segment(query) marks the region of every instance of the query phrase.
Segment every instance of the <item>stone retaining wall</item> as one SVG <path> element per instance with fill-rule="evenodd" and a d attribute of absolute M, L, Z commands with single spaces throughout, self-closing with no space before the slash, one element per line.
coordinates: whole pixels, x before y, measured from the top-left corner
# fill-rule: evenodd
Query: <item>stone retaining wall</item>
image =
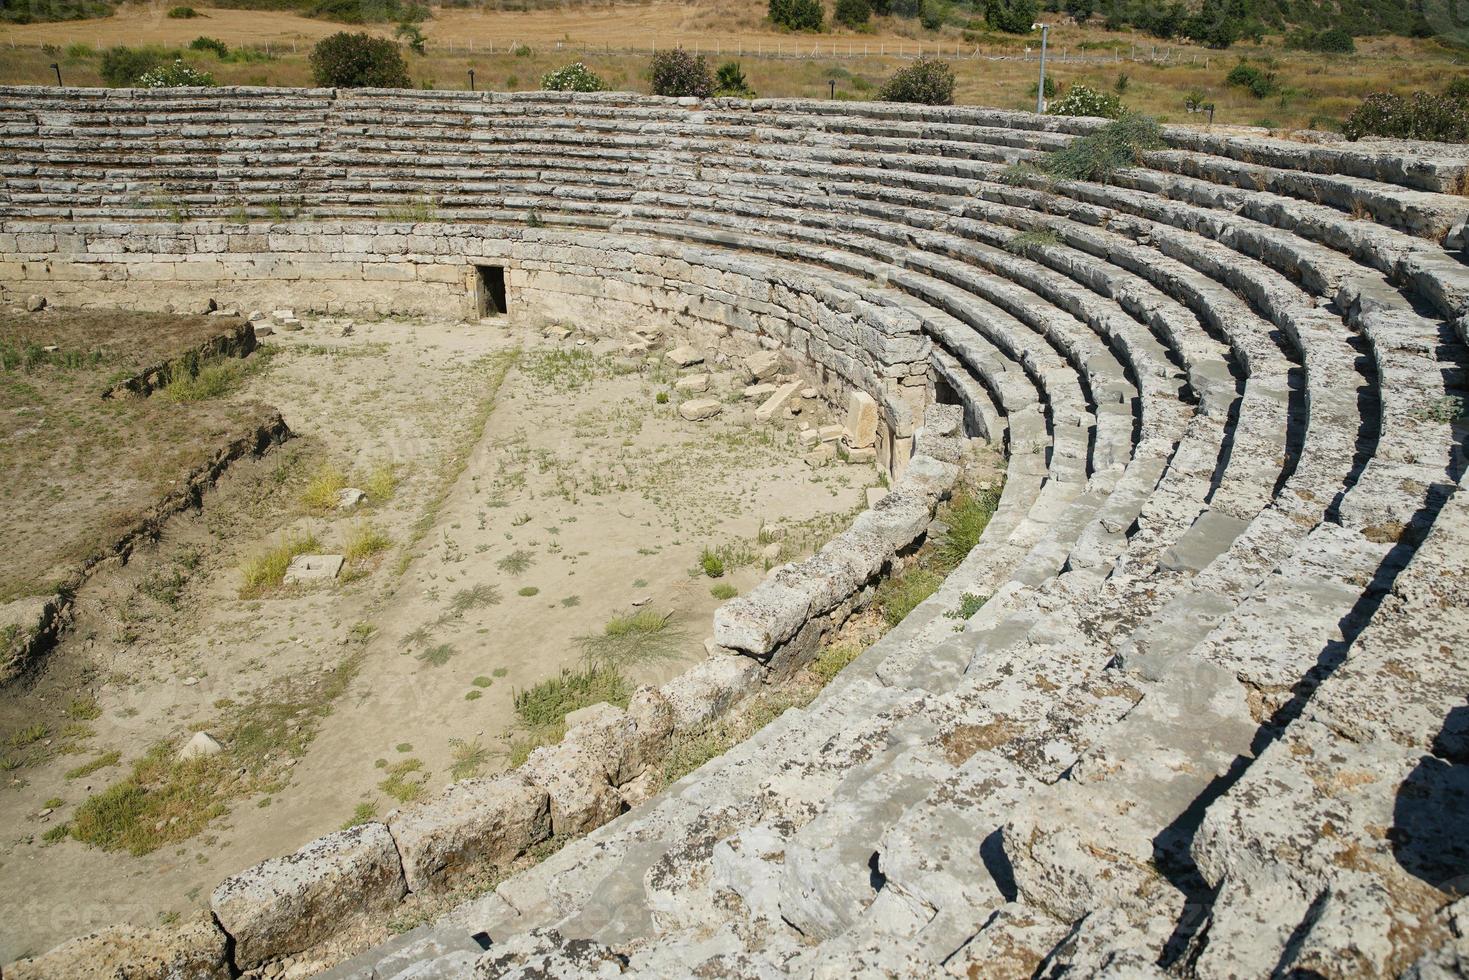
<path fill-rule="evenodd" d="M 696 733 L 772 682 L 778 682 L 808 658 L 823 636 L 864 604 L 896 558 L 922 540 L 939 502 L 947 497 L 960 474 L 959 466 L 920 454 L 886 496 L 814 555 L 773 570 L 753 592 L 723 604 L 715 613 L 716 645 L 709 657 L 657 688 L 641 687 L 624 710 L 604 703 L 576 713 L 562 742 L 539 748 L 515 771 L 453 783 L 431 799 L 393 811 L 386 818 L 324 835 L 288 856 L 270 859 L 223 880 L 210 897 L 213 920 L 192 919 L 178 927 L 146 931 L 117 926 L 65 944 L 42 956 L 7 966 L 4 976 L 21 980 L 86 975 L 103 968 L 131 975 L 226 977 L 320 947 L 355 930 L 382 924 L 406 896 L 437 896 L 492 875 L 554 837 L 568 838 L 591 831 L 651 797 L 660 787 L 658 766 L 677 738 Z M 956 420 L 941 408 L 932 414 L 951 430 Z"/>
<path fill-rule="evenodd" d="M 216 304 L 261 309 L 280 307 L 352 315 L 433 315 L 478 318 L 481 302 L 478 266 L 504 267 L 510 316 L 518 323 L 568 322 L 592 331 L 623 332 L 631 325 L 692 335 L 708 351 L 733 358 L 760 347 L 783 350 L 834 404 L 855 388 L 871 395 L 881 404 L 883 463 L 890 470 L 905 463 L 917 417 L 927 398 L 930 344 L 917 320 L 881 292 L 842 274 L 815 275 L 793 263 L 643 237 L 471 224 L 350 222 L 126 224 L 68 224 L 0 222 L 0 299 L 41 290 L 57 305 L 190 311 Z"/>

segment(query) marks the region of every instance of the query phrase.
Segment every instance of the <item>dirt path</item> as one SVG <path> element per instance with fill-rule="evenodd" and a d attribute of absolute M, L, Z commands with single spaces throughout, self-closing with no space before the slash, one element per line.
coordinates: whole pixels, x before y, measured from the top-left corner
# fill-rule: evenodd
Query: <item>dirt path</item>
<path fill-rule="evenodd" d="M 44 719 L 51 756 L 7 773 L 0 795 L 0 960 L 6 961 L 109 922 L 153 923 L 205 904 L 217 880 L 258 860 L 288 851 L 366 811 L 382 816 L 401 799 L 474 770 L 493 771 L 507 764 L 513 694 L 580 662 L 579 636 L 598 634 L 611 616 L 641 607 L 675 615 L 677 657 L 632 668 L 633 680 L 657 680 L 701 654 L 718 583 L 746 589 L 764 574 L 754 537 L 764 521 L 779 522 L 814 542 L 861 503 L 872 469 L 805 459 L 792 424 L 755 427 L 730 378 L 724 416 L 693 424 L 654 398 L 672 378 L 620 371 L 593 343 L 580 348 L 477 323 L 361 323 L 349 339 L 332 323 L 270 340 L 281 352 L 235 396 L 279 406 L 298 438 L 268 457 L 233 469 L 200 512 L 173 520 L 157 546 L 83 591 L 76 628 L 53 653 L 34 687 L 0 696 L 0 717 Z M 191 837 L 172 816 L 141 830 L 155 847 L 141 856 L 56 837 L 87 797 L 116 786 L 153 744 L 168 742 L 165 758 L 196 729 L 218 734 L 240 715 L 279 720 L 257 739 L 221 815 Z M 290 533 L 314 533 L 328 552 L 369 524 L 393 541 L 387 550 L 354 566 L 356 579 L 321 588 L 240 599 L 242 562 Z M 358 481 L 394 463 L 398 482 L 390 497 L 350 515 L 304 513 L 300 498 L 326 464 Z M 717 582 L 693 570 L 703 549 L 721 547 L 736 567 Z M 487 420 L 476 410 L 511 357 L 515 359 Z M 247 758 L 241 735 L 225 740 L 226 759 Z M 345 661 L 356 673 L 338 694 L 333 681 Z"/>

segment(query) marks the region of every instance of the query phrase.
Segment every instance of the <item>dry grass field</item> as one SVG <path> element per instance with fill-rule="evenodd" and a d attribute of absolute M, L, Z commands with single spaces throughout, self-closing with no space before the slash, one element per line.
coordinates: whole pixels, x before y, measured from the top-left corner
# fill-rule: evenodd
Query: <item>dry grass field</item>
<path fill-rule="evenodd" d="M 838 98 L 867 99 L 898 66 L 921 51 L 952 60 L 958 79 L 956 102 L 1020 109 L 1033 107 L 1036 39 L 986 34 L 966 41 L 954 27 L 931 33 L 912 20 L 879 17 L 870 35 L 843 30 L 817 36 L 776 32 L 764 19 L 765 4 L 752 0 L 731 4 L 637 4 L 513 12 L 481 8 L 438 8 L 423 26 L 427 54 L 409 56 L 411 77 L 425 88 L 466 88 L 473 67 L 478 88 L 505 91 L 535 90 L 544 72 L 583 59 L 616 89 L 646 91 L 648 56 L 653 49 L 679 45 L 708 54 L 713 62 L 738 59 L 758 94 L 773 97 L 828 97 L 834 80 Z M 1059 81 L 1119 91 L 1126 104 L 1174 123 L 1203 123 L 1183 110 L 1185 97 L 1200 94 L 1217 106 L 1215 123 L 1276 128 L 1329 127 L 1349 112 L 1364 93 L 1380 89 L 1440 88 L 1463 67 L 1460 56 L 1429 39 L 1361 38 L 1355 55 L 1327 55 L 1285 50 L 1278 36 L 1221 52 L 1187 44 L 1163 44 L 1142 35 L 1059 22 L 1051 33 L 1050 75 Z M 100 85 L 99 51 L 118 44 L 181 48 L 202 34 L 249 53 L 239 61 L 222 61 L 208 52 L 181 52 L 223 84 L 309 86 L 308 51 L 320 37 L 345 29 L 392 35 L 392 24 L 351 27 L 290 12 L 199 7 L 201 16 L 189 19 L 167 18 L 168 3 L 127 4 L 109 19 L 0 26 L 0 84 L 53 84 L 55 61 L 69 85 Z M 1240 57 L 1272 60 L 1284 92 L 1261 100 L 1223 83 L 1225 75 Z"/>

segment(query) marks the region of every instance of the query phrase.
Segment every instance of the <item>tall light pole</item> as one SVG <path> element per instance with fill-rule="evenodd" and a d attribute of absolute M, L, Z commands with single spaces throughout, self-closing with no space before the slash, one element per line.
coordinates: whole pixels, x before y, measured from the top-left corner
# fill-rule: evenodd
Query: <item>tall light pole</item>
<path fill-rule="evenodd" d="M 1041 32 L 1041 43 L 1039 61 L 1039 75 L 1036 108 L 1036 114 L 1044 114 L 1045 108 L 1045 77 L 1048 31 L 1048 24 L 1033 24 L 1033 28 L 1038 27 Z"/>

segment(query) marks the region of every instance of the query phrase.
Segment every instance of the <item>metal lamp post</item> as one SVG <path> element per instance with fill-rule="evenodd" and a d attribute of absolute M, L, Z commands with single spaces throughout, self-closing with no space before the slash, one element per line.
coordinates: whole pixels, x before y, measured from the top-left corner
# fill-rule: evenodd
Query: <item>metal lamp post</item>
<path fill-rule="evenodd" d="M 469 82 L 469 87 L 470 91 L 475 91 L 475 70 L 471 68 L 467 71 Z"/>
<path fill-rule="evenodd" d="M 1044 114 L 1045 108 L 1045 82 L 1046 60 L 1048 33 L 1048 24 L 1036 24 L 1032 27 L 1038 27 L 1041 32 L 1041 41 L 1039 61 L 1039 75 L 1036 108 L 1036 114 Z"/>
<path fill-rule="evenodd" d="M 829 79 L 830 99 L 834 100 L 835 94 L 835 79 Z"/>

